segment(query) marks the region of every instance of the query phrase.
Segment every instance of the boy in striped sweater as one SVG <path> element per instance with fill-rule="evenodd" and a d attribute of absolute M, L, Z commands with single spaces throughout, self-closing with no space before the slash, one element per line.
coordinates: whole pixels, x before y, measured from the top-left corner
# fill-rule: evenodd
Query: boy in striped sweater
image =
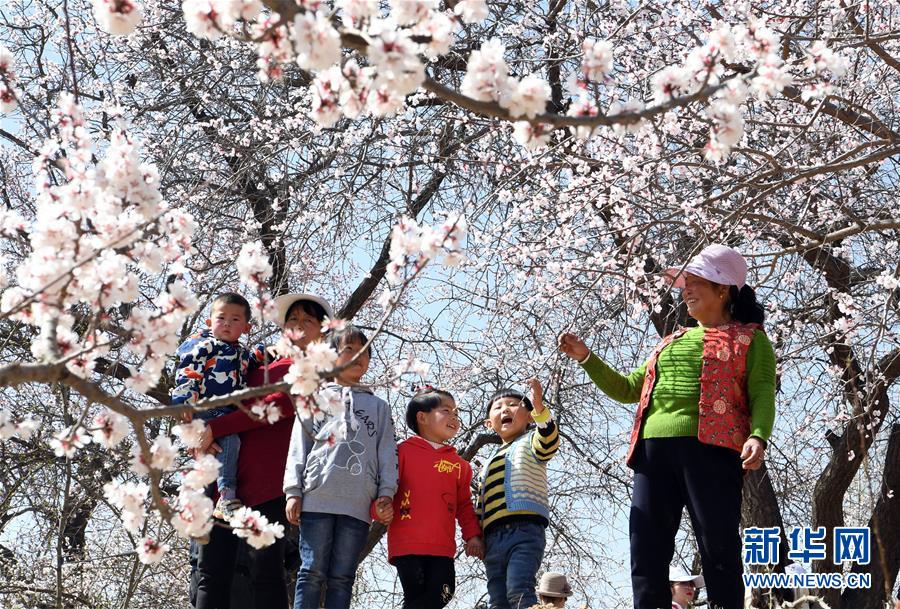
<path fill-rule="evenodd" d="M 543 405 L 541 383 L 536 379 L 529 379 L 534 402 L 520 392 L 512 389 L 501 389 L 490 398 L 485 426 L 500 435 L 502 444 L 484 470 L 477 508 L 484 534 L 486 549 L 484 557 L 491 609 L 524 609 L 536 604 L 536 575 L 541 563 L 545 546 L 545 530 L 549 522 L 549 508 L 546 466 L 559 447 L 558 429 L 549 412 Z M 528 427 L 533 420 L 536 429 L 529 431 Z"/>

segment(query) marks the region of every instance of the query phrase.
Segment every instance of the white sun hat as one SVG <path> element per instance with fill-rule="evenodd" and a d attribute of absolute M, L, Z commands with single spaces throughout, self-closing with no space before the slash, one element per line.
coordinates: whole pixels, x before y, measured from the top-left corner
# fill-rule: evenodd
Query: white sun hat
<path fill-rule="evenodd" d="M 664 272 L 668 279 L 672 281 L 673 287 L 680 288 L 684 287 L 685 273 L 690 273 L 701 277 L 715 283 L 729 286 L 733 285 L 740 289 L 746 284 L 748 266 L 746 260 L 737 250 L 721 244 L 713 244 L 708 246 L 690 260 L 684 268 L 676 267 L 669 268 Z"/>
<path fill-rule="evenodd" d="M 289 310 L 294 303 L 305 300 L 316 303 L 322 307 L 327 317 L 333 319 L 335 315 L 330 304 L 324 299 L 315 295 L 304 293 L 290 293 L 276 297 L 274 301 L 276 312 L 275 323 L 283 329 L 286 316 Z"/>
<path fill-rule="evenodd" d="M 702 575 L 696 575 L 696 576 L 688 574 L 682 567 L 672 566 L 669 570 L 669 581 L 674 583 L 677 582 L 685 582 L 692 581 L 697 589 L 705 586 L 705 581 Z"/>

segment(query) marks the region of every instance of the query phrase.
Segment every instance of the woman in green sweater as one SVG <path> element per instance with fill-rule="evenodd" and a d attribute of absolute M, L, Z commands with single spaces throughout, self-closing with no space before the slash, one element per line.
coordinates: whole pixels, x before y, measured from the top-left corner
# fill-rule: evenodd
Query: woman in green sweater
<path fill-rule="evenodd" d="M 559 350 L 580 363 L 594 383 L 609 397 L 624 403 L 638 402 L 626 463 L 635 470 L 630 517 L 631 570 L 635 609 L 658 609 L 672 606 L 667 572 L 674 553 L 674 543 L 683 508 L 687 506 L 700 551 L 710 607 L 718 609 L 740 609 L 743 605 L 740 519 L 743 470 L 760 468 L 774 419 L 775 355 L 763 328 L 764 313 L 751 288 L 745 284 L 748 264 L 737 251 L 722 245 L 710 245 L 684 267 L 667 271 L 675 287 L 680 287 L 689 315 L 699 323 L 697 327 L 683 328 L 664 338 L 641 367 L 623 376 L 590 351 L 580 338 L 568 332 L 559 337 Z"/>

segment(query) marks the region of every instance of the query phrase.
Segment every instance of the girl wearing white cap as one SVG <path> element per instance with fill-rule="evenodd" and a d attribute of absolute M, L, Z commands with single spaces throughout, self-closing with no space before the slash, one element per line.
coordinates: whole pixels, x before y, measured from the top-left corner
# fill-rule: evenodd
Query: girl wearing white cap
<path fill-rule="evenodd" d="M 609 367 L 572 333 L 560 335 L 559 350 L 580 363 L 595 384 L 610 397 L 624 403 L 638 403 L 626 462 L 635 471 L 630 518 L 631 567 L 635 609 L 656 609 L 669 606 L 672 596 L 666 571 L 674 553 L 674 541 L 683 508 L 687 506 L 699 546 L 710 607 L 740 609 L 743 603 L 740 521 L 743 470 L 759 469 L 774 421 L 775 355 L 763 328 L 764 312 L 751 288 L 746 285 L 747 265 L 740 253 L 723 245 L 710 245 L 693 258 L 683 269 L 669 269 L 666 276 L 680 289 L 689 314 L 700 325 L 681 329 L 663 338 L 644 364 L 626 376 Z"/>
<path fill-rule="evenodd" d="M 669 578 L 672 595 L 672 609 L 688 609 L 696 600 L 697 591 L 704 586 L 704 579 L 702 575 L 690 575 L 685 570 L 678 567 L 671 567 L 669 573 Z"/>

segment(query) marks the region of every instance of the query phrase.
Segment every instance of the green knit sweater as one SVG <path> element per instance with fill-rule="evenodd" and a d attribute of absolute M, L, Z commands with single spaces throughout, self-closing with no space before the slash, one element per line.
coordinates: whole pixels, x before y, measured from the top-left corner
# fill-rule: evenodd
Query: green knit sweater
<path fill-rule="evenodd" d="M 657 362 L 657 378 L 640 434 L 641 438 L 697 436 L 699 423 L 700 378 L 702 363 L 704 327 L 694 327 L 673 342 L 660 353 Z M 772 431 L 775 413 L 775 355 L 771 344 L 764 332 L 756 331 L 747 353 L 747 391 L 751 412 L 751 435 L 767 441 Z M 592 352 L 583 367 L 595 385 L 611 398 L 622 403 L 639 402 L 646 369 L 646 362 L 626 376 L 613 369 Z"/>

